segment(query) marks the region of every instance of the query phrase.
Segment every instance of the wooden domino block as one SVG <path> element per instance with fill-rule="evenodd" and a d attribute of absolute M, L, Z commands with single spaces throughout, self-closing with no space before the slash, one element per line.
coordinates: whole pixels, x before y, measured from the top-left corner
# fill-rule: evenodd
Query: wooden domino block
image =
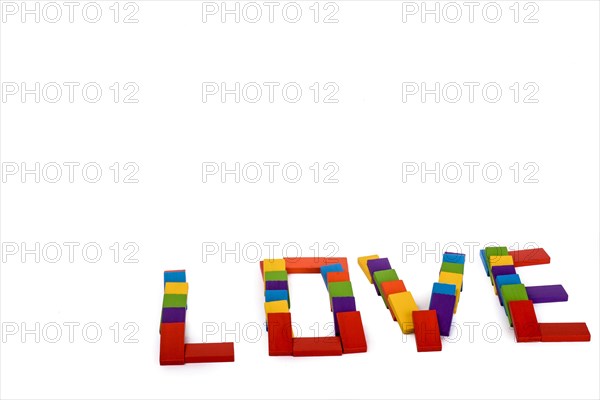
<path fill-rule="evenodd" d="M 456 298 L 454 294 L 444 294 L 433 292 L 430 301 L 429 310 L 435 310 L 438 321 L 438 325 L 441 336 L 449 336 L 452 322 Z"/>
<path fill-rule="evenodd" d="M 392 310 L 401 329 L 404 334 L 409 334 L 414 332 L 414 329 L 412 313 L 419 310 L 410 291 L 391 294 L 388 298 L 390 309 Z"/>
<path fill-rule="evenodd" d="M 461 264 L 465 265 L 466 255 L 462 253 L 458 253 L 446 252 L 443 255 L 442 262 L 447 262 Z"/>
<path fill-rule="evenodd" d="M 289 312 L 288 303 L 286 300 L 281 300 L 279 301 L 265 302 L 264 305 L 266 316 L 267 320 L 270 313 L 284 313 Z"/>
<path fill-rule="evenodd" d="M 264 261 L 263 259 L 263 279 L 267 280 L 266 279 L 264 275 L 268 272 L 279 271 L 286 271 L 286 263 L 284 259 L 265 259 Z"/>
<path fill-rule="evenodd" d="M 291 317 L 291 313 L 270 313 L 267 317 L 269 330 L 268 331 L 269 353 L 270 356 L 291 356 L 293 352 L 293 341 Z"/>
<path fill-rule="evenodd" d="M 502 285 L 501 292 L 504 304 L 505 312 L 508 317 L 510 325 L 513 326 L 513 323 L 509 305 L 513 301 L 525 300 L 529 300 L 527 294 L 525 286 L 522 284 L 514 284 L 510 285 Z"/>
<path fill-rule="evenodd" d="M 288 308 L 290 308 L 290 301 L 289 294 L 288 290 L 266 290 L 265 293 L 265 302 L 271 302 L 276 301 L 283 300 L 287 301 L 288 305 Z"/>
<path fill-rule="evenodd" d="M 333 282 L 329 283 L 328 288 L 330 300 L 335 297 L 354 297 L 351 281 L 347 281 L 345 282 Z"/>
<path fill-rule="evenodd" d="M 458 304 L 460 299 L 460 289 L 462 286 L 463 275 L 449 272 L 442 271 L 439 276 L 439 282 L 441 283 L 452 284 L 456 286 L 455 297 L 456 295 L 456 300 L 454 309 L 454 313 L 456 313 Z"/>
<path fill-rule="evenodd" d="M 297 357 L 302 356 L 338 356 L 342 355 L 342 345 L 339 337 L 335 336 L 333 337 L 317 337 L 295 338 L 293 340 L 293 356 Z"/>
<path fill-rule="evenodd" d="M 168 282 L 165 284 L 164 293 L 167 294 L 178 294 L 187 295 L 188 293 L 189 287 L 187 282 Z"/>
<path fill-rule="evenodd" d="M 514 328 L 516 340 L 518 342 L 538 342 L 542 340 L 541 332 L 532 301 L 530 300 L 521 300 L 519 301 L 511 301 L 509 306 Z"/>
<path fill-rule="evenodd" d="M 442 346 L 436 310 L 422 310 L 420 311 L 413 311 L 412 315 L 417 349 L 418 352 L 440 351 L 442 350 Z"/>
<path fill-rule="evenodd" d="M 234 343 L 230 342 L 226 342 L 222 343 L 193 343 L 185 345 L 185 363 L 203 363 L 226 362 L 232 362 L 235 360 L 234 353 Z"/>
<path fill-rule="evenodd" d="M 405 286 L 402 280 L 398 280 L 394 281 L 390 281 L 382 282 L 381 286 L 382 292 L 382 297 L 388 301 L 387 305 L 389 309 L 389 301 L 388 299 L 391 294 L 396 293 L 405 292 L 406 290 Z M 392 310 L 390 308 L 390 312 L 394 321 L 396 321 L 396 318 Z"/>
<path fill-rule="evenodd" d="M 396 271 L 393 269 L 388 269 L 386 270 L 376 271 L 373 275 L 373 277 L 378 293 L 383 293 L 382 288 L 382 283 L 390 281 L 399 281 Z M 388 302 L 386 297 L 382 296 L 386 308 L 389 308 Z"/>
<path fill-rule="evenodd" d="M 331 272 L 327 273 L 327 282 L 339 282 L 350 281 L 350 278 L 348 272 L 344 271 L 340 272 Z"/>
<path fill-rule="evenodd" d="M 163 308 L 181 308 L 181 307 L 185 308 L 187 305 L 187 295 L 181 294 L 165 294 L 163 297 Z"/>
<path fill-rule="evenodd" d="M 343 353 L 352 353 L 367 352 L 367 344 L 365 336 L 360 311 L 350 311 L 348 312 L 341 312 L 337 313 L 337 320 L 340 332 L 340 337 Z"/>
<path fill-rule="evenodd" d="M 186 271 L 184 270 L 167 270 L 169 271 L 164 271 L 164 281 L 165 287 L 167 282 L 186 282 Z"/>
<path fill-rule="evenodd" d="M 367 264 L 368 260 L 378 259 L 380 257 L 377 255 L 372 255 L 368 256 L 358 257 L 358 263 L 361 269 L 367 278 L 369 282 L 369 283 L 373 283 L 372 277 Z"/>
<path fill-rule="evenodd" d="M 550 257 L 543 248 L 534 248 L 536 249 L 531 249 L 510 251 L 509 254 L 513 257 L 514 261 L 514 266 L 516 267 L 536 265 L 546 264 L 550 264 Z"/>
<path fill-rule="evenodd" d="M 161 333 L 160 338 L 160 360 L 159 358 L 160 365 L 183 365 L 185 362 L 185 323 L 162 323 L 160 330 Z"/>
<path fill-rule="evenodd" d="M 587 342 L 591 340 L 591 336 L 586 323 L 540 323 L 539 325 L 541 333 L 541 342 Z"/>
<path fill-rule="evenodd" d="M 297 257 L 295 258 L 283 258 L 286 262 L 286 269 L 288 273 L 320 273 L 321 267 L 324 266 L 334 264 L 341 264 L 343 270 L 348 272 L 348 265 L 346 257 Z"/>
<path fill-rule="evenodd" d="M 320 272 L 326 286 L 328 285 L 328 282 L 327 277 L 329 272 L 345 272 L 341 264 L 331 264 L 329 265 L 323 266 L 320 268 Z"/>

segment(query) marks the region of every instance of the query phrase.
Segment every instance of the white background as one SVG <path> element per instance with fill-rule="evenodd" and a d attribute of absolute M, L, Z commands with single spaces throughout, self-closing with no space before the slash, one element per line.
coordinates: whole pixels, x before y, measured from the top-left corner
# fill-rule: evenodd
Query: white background
<path fill-rule="evenodd" d="M 337 1 L 337 23 L 324 23 L 324 2 L 316 24 L 310 2 L 299 2 L 304 14 L 298 23 L 285 22 L 278 7 L 274 22 L 220 22 L 219 15 L 203 20 L 201 1 L 136 1 L 138 23 L 123 23 L 124 2 L 116 24 L 110 2 L 99 2 L 104 13 L 98 23 L 85 22 L 78 7 L 72 24 L 65 17 L 55 24 L 3 14 L 0 44 L 0 81 L 17 83 L 96 82 L 104 89 L 100 102 L 88 103 L 77 90 L 73 104 L 64 97 L 56 103 L 14 95 L 1 103 L 1 158 L 4 173 L 13 166 L 71 162 L 100 164 L 103 176 L 98 183 L 87 183 L 77 168 L 73 184 L 64 176 L 58 183 L 19 174 L 4 176 L 1 197 L 2 266 L 1 271 L 1 396 L 7 398 L 436 398 L 598 398 L 599 166 L 599 4 L 594 1 L 536 1 L 533 6 L 517 5 L 521 12 L 515 24 L 513 2 L 498 2 L 503 14 L 497 23 L 486 22 L 478 5 L 472 24 L 462 3 L 463 18 L 457 23 L 402 14 L 408 5 L 392 1 Z M 266 334 L 252 344 L 263 319 L 262 286 L 256 258 L 268 256 L 269 242 L 275 242 L 275 257 L 299 247 L 304 255 L 347 255 L 357 304 L 365 324 L 369 353 L 329 358 L 268 357 Z M 453 343 L 445 342 L 441 353 L 417 353 L 413 336 L 404 337 L 356 264 L 356 257 L 374 253 L 388 257 L 421 308 L 426 308 L 444 247 L 451 242 L 468 255 Z M 519 248 L 534 243 L 548 250 L 552 264 L 518 269 L 525 285 L 563 284 L 570 295 L 567 303 L 535 305 L 540 322 L 585 321 L 592 333 L 591 343 L 517 343 L 476 253 L 489 242 Z M 187 268 L 190 289 L 186 341 L 200 342 L 206 329 L 223 324 L 228 331 L 206 337 L 207 341 L 235 340 L 236 363 L 162 367 L 157 364 L 163 269 Z M 326 323 L 331 321 L 325 288 L 319 275 L 291 276 L 292 316 L 304 335 L 327 334 Z M 264 96 L 257 104 L 214 96 L 203 103 L 203 83 L 297 82 L 304 90 L 297 103 L 286 102 L 278 91 L 272 104 Z M 299 163 L 303 173 L 299 183 L 288 183 L 278 168 L 272 184 L 265 175 L 257 184 L 231 175 L 202 177 L 203 163 Z M 413 96 L 402 102 L 403 82 L 479 83 L 472 103 L 465 92 L 458 103 Z M 471 183 L 465 167 L 458 183 L 449 182 L 455 174 L 403 177 L 403 163 L 436 164 L 479 162 Z M 66 253 L 54 264 L 51 255 L 22 254 L 23 247 L 78 241 L 73 263 Z M 113 183 L 113 163 L 136 163 L 138 183 Z M 136 83 L 138 103 L 113 102 L 112 83 Z M 336 103 L 313 102 L 313 82 L 337 84 Z M 536 103 L 525 103 L 523 91 L 515 104 L 510 85 L 537 84 Z M 481 87 L 493 81 L 503 89 L 502 98 L 493 104 L 481 97 Z M 104 251 L 98 263 L 84 260 L 80 248 L 94 242 Z M 102 328 L 102 336 L 93 344 L 81 331 L 90 322 Z M 498 163 L 503 174 L 497 183 L 481 171 L 486 163 Z M 324 183 L 324 163 L 335 163 L 337 183 Z M 525 182 L 525 163 L 534 163 L 536 183 Z M 124 256 L 137 246 L 136 263 L 124 262 Z M 72 344 L 65 323 L 78 322 Z M 139 328 L 126 344 L 127 322 Z M 535 9 L 536 23 L 524 23 L 523 18 Z M 121 249 L 115 262 L 110 246 L 117 241 Z M 317 184 L 310 165 L 321 163 Z M 52 344 L 58 323 L 62 336 Z M 518 161 L 520 173 L 515 182 L 514 166 Z"/>

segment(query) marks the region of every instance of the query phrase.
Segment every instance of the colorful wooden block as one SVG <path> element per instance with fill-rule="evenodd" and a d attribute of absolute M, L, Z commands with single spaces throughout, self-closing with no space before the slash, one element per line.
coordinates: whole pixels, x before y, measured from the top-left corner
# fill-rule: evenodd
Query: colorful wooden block
<path fill-rule="evenodd" d="M 380 257 L 377 255 L 372 255 L 368 256 L 358 257 L 358 263 L 361 269 L 369 281 L 369 283 L 373 283 L 372 277 L 367 264 L 368 260 L 378 259 Z"/>
<path fill-rule="evenodd" d="M 518 274 L 509 274 L 507 275 L 501 275 L 497 276 L 495 280 L 498 297 L 501 306 L 503 306 L 501 287 L 506 284 L 519 284 L 521 283 L 520 278 Z"/>
<path fill-rule="evenodd" d="M 265 302 L 271 302 L 283 300 L 287 301 L 289 309 L 290 305 L 289 292 L 286 290 L 266 290 L 265 293 Z"/>
<path fill-rule="evenodd" d="M 367 344 L 360 312 L 358 311 L 337 312 L 337 321 L 340 332 L 340 337 L 343 353 L 358 353 L 367 351 Z"/>
<path fill-rule="evenodd" d="M 480 252 L 480 256 L 485 272 L 489 278 L 490 272 L 487 259 L 485 252 L 485 249 L 481 249 Z"/>
<path fill-rule="evenodd" d="M 446 294 L 447 295 L 456 296 L 456 291 L 457 289 L 455 284 L 442 283 L 438 282 L 434 282 L 433 284 L 433 288 L 432 293 Z"/>
<path fill-rule="evenodd" d="M 338 356 L 342 355 L 342 347 L 340 338 L 336 336 L 334 337 L 319 337 L 293 338 L 293 356 L 297 357 L 302 356 Z"/>
<path fill-rule="evenodd" d="M 586 323 L 540 323 L 539 325 L 541 333 L 541 342 L 587 342 L 591 340 L 591 336 Z"/>
<path fill-rule="evenodd" d="M 345 282 L 333 282 L 329 283 L 328 287 L 330 300 L 335 297 L 353 297 L 353 291 L 351 282 L 347 281 Z"/>
<path fill-rule="evenodd" d="M 384 270 L 376 271 L 373 275 L 373 279 L 377 289 L 377 293 L 383 293 L 382 288 L 382 283 L 392 281 L 398 281 L 398 275 L 394 269 L 388 269 Z M 386 308 L 389 308 L 388 302 L 386 297 L 382 296 Z"/>
<path fill-rule="evenodd" d="M 562 285 L 547 285 L 543 286 L 532 286 L 526 287 L 527 294 L 529 299 L 532 300 L 534 304 L 541 303 L 559 302 L 568 301 L 568 294 Z"/>
<path fill-rule="evenodd" d="M 167 294 L 182 294 L 187 295 L 189 290 L 189 287 L 187 282 L 168 282 L 165 284 L 164 293 Z"/>
<path fill-rule="evenodd" d="M 406 290 L 405 286 L 402 280 L 397 280 L 395 281 L 390 281 L 382 282 L 381 287 L 382 292 L 382 296 L 387 302 L 386 304 L 389 309 L 389 304 L 388 298 L 390 294 L 396 293 L 405 292 Z M 390 313 L 394 321 L 396 321 L 396 318 L 392 310 L 390 308 Z"/>
<path fill-rule="evenodd" d="M 490 268 L 494 267 L 495 266 L 514 266 L 514 264 L 513 257 L 509 255 L 505 255 L 501 256 L 495 256 L 490 258 L 490 265 L 489 263 Z"/>
<path fill-rule="evenodd" d="M 340 333 L 337 317 L 336 317 L 338 313 L 343 312 L 356 311 L 356 305 L 354 297 L 334 297 L 332 300 L 332 307 L 334 323 L 334 327 L 336 336 L 338 336 Z"/>
<path fill-rule="evenodd" d="M 502 296 L 504 304 L 505 312 L 509 320 L 510 326 L 513 326 L 513 324 L 509 306 L 512 301 L 524 300 L 528 300 L 527 293 L 524 284 L 513 284 L 511 285 L 503 285 L 501 291 Z"/>
<path fill-rule="evenodd" d="M 291 356 L 293 353 L 293 340 L 291 316 L 291 313 L 270 313 L 267 317 L 267 321 L 269 329 L 268 331 L 269 351 L 269 356 Z"/>
<path fill-rule="evenodd" d="M 283 258 L 286 262 L 286 269 L 288 273 L 320 273 L 320 267 L 333 264 L 341 264 L 345 272 L 348 271 L 348 265 L 346 257 L 297 257 L 295 258 Z"/>
<path fill-rule="evenodd" d="M 391 294 L 388 298 L 390 309 L 392 310 L 401 329 L 404 334 L 409 334 L 414 332 L 414 328 L 412 316 L 412 312 L 419 310 L 410 291 Z"/>
<path fill-rule="evenodd" d="M 390 261 L 386 258 L 379 258 L 377 259 L 372 259 L 367 261 L 367 265 L 369 270 L 370 276 L 373 278 L 374 273 L 378 271 L 391 269 Z M 379 289 L 378 288 L 375 284 L 375 288 L 378 295 L 380 295 Z M 374 282 L 374 280 L 371 281 Z"/>
<path fill-rule="evenodd" d="M 265 285 L 266 290 L 289 290 L 288 282 L 287 280 L 277 281 L 268 280 L 265 282 L 266 286 Z"/>
<path fill-rule="evenodd" d="M 184 323 L 186 318 L 186 309 L 183 307 L 179 308 L 163 308 L 162 310 L 161 323 Z"/>
<path fill-rule="evenodd" d="M 161 333 L 160 338 L 160 354 L 159 359 L 160 365 L 183 365 L 185 362 L 185 323 L 162 323 L 160 330 Z"/>
<path fill-rule="evenodd" d="M 320 268 L 320 272 L 326 286 L 328 285 L 327 276 L 328 272 L 344 272 L 344 270 L 341 264 L 330 264 L 332 265 L 323 266 Z"/>
<path fill-rule="evenodd" d="M 264 305 L 266 316 L 268 320 L 268 315 L 271 313 L 282 313 L 289 312 L 288 302 L 285 300 L 281 300 L 279 301 L 265 302 Z"/>
<path fill-rule="evenodd" d="M 457 273 L 460 274 L 464 274 L 464 264 L 453 263 L 449 262 L 443 262 L 441 268 L 440 267 L 440 272 L 444 271 L 447 272 Z"/>
<path fill-rule="evenodd" d="M 453 317 L 456 298 L 454 294 L 449 295 L 434 292 L 431 297 L 429 308 L 431 310 L 435 310 L 438 321 L 438 326 L 440 331 L 440 335 L 445 336 L 449 336 Z"/>
<path fill-rule="evenodd" d="M 231 362 L 235 361 L 234 350 L 234 343 L 230 342 L 225 342 L 221 343 L 191 343 L 185 345 L 185 363 L 203 363 L 226 362 Z"/>
<path fill-rule="evenodd" d="M 511 301 L 509 304 L 510 313 L 512 317 L 516 340 L 518 342 L 537 342 L 541 341 L 541 333 L 534 308 L 532 300 L 522 300 L 518 301 Z"/>
<path fill-rule="evenodd" d="M 183 294 L 165 294 L 163 297 L 163 308 L 185 308 L 187 305 L 187 295 Z"/>
<path fill-rule="evenodd" d="M 459 264 L 465 264 L 466 257 L 464 253 L 459 253 L 445 252 L 442 258 L 442 262 L 456 263 Z"/>
<path fill-rule="evenodd" d="M 441 272 L 439 276 L 439 283 L 453 284 L 457 288 L 455 292 L 456 300 L 455 304 L 454 313 L 456 313 L 458 304 L 460 300 L 460 288 L 462 287 L 462 283 L 463 275 L 449 272 Z"/>
<path fill-rule="evenodd" d="M 327 282 L 339 282 L 350 281 L 350 278 L 348 272 L 344 271 L 340 272 L 331 272 L 327 273 Z"/>
<path fill-rule="evenodd" d="M 288 279 L 288 275 L 286 271 L 271 271 L 265 273 L 265 280 L 268 281 L 287 281 Z"/>
<path fill-rule="evenodd" d="M 417 349 L 418 352 L 441 351 L 442 347 L 436 312 L 436 310 L 421 310 L 419 311 L 413 311 L 412 315 Z"/>
<path fill-rule="evenodd" d="M 164 284 L 166 285 L 167 282 L 186 282 L 186 271 L 184 270 L 173 270 L 169 271 L 164 271 Z"/>
<path fill-rule="evenodd" d="M 549 264 L 550 262 L 550 257 L 543 248 L 534 248 L 536 249 L 531 249 L 510 251 L 509 253 L 513 258 L 515 267 L 528 266 L 534 265 Z"/>
<path fill-rule="evenodd" d="M 498 294 L 496 284 L 496 280 L 497 276 L 504 275 L 509 275 L 516 274 L 516 271 L 514 266 L 493 266 L 495 267 L 491 267 L 492 275 L 492 284 L 494 288 L 494 291 L 496 295 Z"/>

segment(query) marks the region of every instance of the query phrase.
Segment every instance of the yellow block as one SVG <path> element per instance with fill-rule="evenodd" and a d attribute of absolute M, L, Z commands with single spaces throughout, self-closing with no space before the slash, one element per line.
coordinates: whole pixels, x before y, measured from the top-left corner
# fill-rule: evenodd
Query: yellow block
<path fill-rule="evenodd" d="M 418 311 L 419 309 L 410 291 L 405 292 L 395 293 L 388 295 L 388 303 L 403 333 L 406 334 L 414 333 L 414 326 L 412 314 L 413 311 Z"/>
<path fill-rule="evenodd" d="M 439 276 L 439 282 L 441 283 L 454 284 L 456 287 L 456 300 L 454 309 L 454 313 L 456 313 L 458 304 L 460 297 L 460 292 L 462 285 L 463 275 L 455 273 L 450 272 L 442 271 Z"/>
<path fill-rule="evenodd" d="M 364 273 L 371 284 L 373 283 L 373 281 L 368 268 L 367 263 L 368 260 L 378 259 L 380 257 L 377 255 L 369 255 L 371 256 L 366 256 L 358 257 L 358 263 L 360 267 Z"/>
<path fill-rule="evenodd" d="M 263 262 L 263 279 L 264 277 L 264 273 L 272 271 L 286 271 L 286 264 L 284 259 L 265 259 Z"/>
<path fill-rule="evenodd" d="M 265 302 L 264 304 L 266 316 L 267 317 L 269 313 L 285 313 L 289 312 L 288 304 L 287 300 L 279 300 L 281 301 Z"/>
<path fill-rule="evenodd" d="M 189 287 L 187 282 L 167 282 L 165 286 L 164 294 L 183 294 L 187 295 Z"/>
<path fill-rule="evenodd" d="M 497 290 L 495 286 L 495 282 L 493 278 L 493 274 L 491 272 L 493 267 L 498 266 L 510 266 L 514 265 L 513 257 L 509 255 L 507 256 L 494 256 L 490 257 L 489 263 L 490 265 L 490 275 L 494 289 L 495 294 L 498 295 Z"/>

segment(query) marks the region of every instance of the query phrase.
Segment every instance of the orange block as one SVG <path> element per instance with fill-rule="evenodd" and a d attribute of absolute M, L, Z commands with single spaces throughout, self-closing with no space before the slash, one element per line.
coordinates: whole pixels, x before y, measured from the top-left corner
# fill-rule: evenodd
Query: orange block
<path fill-rule="evenodd" d="M 327 281 L 328 283 L 335 282 L 341 282 L 350 281 L 349 275 L 348 272 L 344 271 L 345 272 L 329 272 L 327 275 Z"/>
<path fill-rule="evenodd" d="M 299 257 L 297 258 L 284 258 L 288 274 L 297 273 L 320 273 L 320 267 L 333 264 L 341 264 L 345 272 L 348 272 L 348 267 L 347 258 L 343 257 Z"/>

